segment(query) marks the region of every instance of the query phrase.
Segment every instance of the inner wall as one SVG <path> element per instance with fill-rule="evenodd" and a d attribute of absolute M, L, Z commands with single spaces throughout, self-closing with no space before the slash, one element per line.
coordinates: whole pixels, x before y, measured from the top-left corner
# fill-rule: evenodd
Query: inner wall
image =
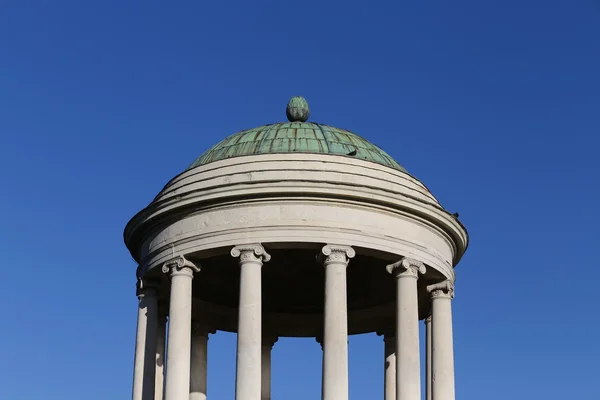
<path fill-rule="evenodd" d="M 324 267 L 315 259 L 319 249 L 313 250 L 298 249 L 276 250 L 268 250 L 271 255 L 271 260 L 263 265 L 262 274 L 263 311 L 267 313 L 306 314 L 322 313 L 324 305 Z M 385 269 L 387 262 L 368 256 L 357 254 L 350 262 L 347 272 L 347 284 L 348 310 L 356 310 L 370 308 L 395 301 L 395 282 Z M 202 301 L 225 307 L 237 308 L 239 299 L 239 266 L 237 260 L 229 255 L 223 255 L 201 260 L 202 270 L 193 281 L 193 289 L 194 297 Z"/>

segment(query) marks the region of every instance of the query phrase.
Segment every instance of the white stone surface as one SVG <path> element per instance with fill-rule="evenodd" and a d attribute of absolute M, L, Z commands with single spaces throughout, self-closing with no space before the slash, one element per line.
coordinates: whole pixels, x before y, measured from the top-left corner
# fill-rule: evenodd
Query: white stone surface
<path fill-rule="evenodd" d="M 424 320 L 425 325 L 426 347 L 425 361 L 426 365 L 425 367 L 426 377 L 425 388 L 426 392 L 425 397 L 426 400 L 432 400 L 432 338 L 431 319 L 431 315 Z"/>
<path fill-rule="evenodd" d="M 454 294 L 454 285 L 450 280 L 427 286 L 428 293 L 430 291 L 432 298 L 432 398 L 435 400 L 455 400 L 454 354 L 453 349 L 452 311 L 451 305 Z"/>
<path fill-rule="evenodd" d="M 458 220 L 443 209 L 425 186 L 409 174 L 371 162 L 326 154 L 264 154 L 222 160 L 188 170 L 171 180 L 148 207 L 133 218 L 126 228 L 125 239 L 135 259 L 140 263 L 139 276 L 153 276 L 161 266 L 171 275 L 171 287 L 166 376 L 164 380 L 164 400 L 206 400 L 206 342 L 191 333 L 192 302 L 201 303 L 199 299 L 192 299 L 192 277 L 198 268 L 183 257 L 192 254 L 194 259 L 225 254 L 233 247 L 231 255 L 240 259 L 240 296 L 237 316 L 229 307 L 212 304 L 202 308 L 206 315 L 220 323 L 218 328 L 238 332 L 236 379 L 236 400 L 270 400 L 271 352 L 262 339 L 262 325 L 278 327 L 277 335 L 314 335 L 315 328 L 323 324 L 323 378 L 322 399 L 327 400 L 348 400 L 348 342 L 349 322 L 355 333 L 368 332 L 392 315 L 396 317 L 396 338 L 393 345 L 386 338 L 385 400 L 420 400 L 420 376 L 417 278 L 427 264 L 427 282 L 447 281 L 428 287 L 433 296 L 431 329 L 427 329 L 426 400 L 455 400 L 450 282 L 455 280 L 454 267 L 463 255 L 468 241 L 467 233 Z M 311 249 L 330 243 L 322 249 L 325 279 L 325 305 L 323 314 L 262 313 L 262 263 L 270 258 L 261 245 L 244 243 L 263 243 L 278 249 L 301 245 Z M 396 277 L 397 302 L 347 312 L 346 265 L 356 252 L 387 263 L 400 258 L 400 262 L 387 266 Z M 162 369 L 153 362 L 150 368 L 145 360 L 156 360 L 165 351 L 154 343 L 152 321 L 140 310 L 138 321 L 133 396 L 133 400 L 163 400 Z"/>
<path fill-rule="evenodd" d="M 396 336 L 389 334 L 384 334 L 384 362 L 385 366 L 384 375 L 384 400 L 396 400 Z"/>
<path fill-rule="evenodd" d="M 192 328 L 191 351 L 190 386 L 190 400 L 206 400 L 207 396 L 208 350 L 208 340 L 209 330 L 203 322 L 199 321 L 194 321 Z"/>
<path fill-rule="evenodd" d="M 325 245 L 322 250 L 321 258 L 325 269 L 325 293 L 323 347 L 322 394 L 322 400 L 348 400 L 348 336 L 346 270 L 349 260 L 355 256 L 355 251 L 351 247 L 335 245 Z"/>
<path fill-rule="evenodd" d="M 191 336 L 192 296 L 192 281 L 194 272 L 198 272 L 199 268 L 181 256 L 163 265 L 163 272 L 170 274 L 171 282 L 171 290 L 169 312 L 169 323 L 167 347 L 167 362 L 165 386 L 165 400 L 189 400 L 190 382 Z"/>
<path fill-rule="evenodd" d="M 404 257 L 403 260 L 387 266 L 388 271 L 396 276 L 397 288 L 396 341 L 396 400 L 421 400 L 420 361 L 418 299 L 417 283 L 418 275 L 426 273 L 424 263 Z"/>
<path fill-rule="evenodd" d="M 261 278 L 263 261 L 268 262 L 271 257 L 260 244 L 238 245 L 231 250 L 231 256 L 239 258 L 240 270 L 239 316 L 237 342 L 236 385 L 236 400 L 260 400 L 261 396 L 262 320 L 262 291 Z"/>
<path fill-rule="evenodd" d="M 164 381 L 165 377 L 164 375 L 166 359 L 165 359 L 166 329 L 166 315 L 159 315 L 157 334 L 156 364 L 155 385 L 155 400 L 163 400 L 164 396 Z"/>
<path fill-rule="evenodd" d="M 171 181 L 148 208 L 135 217 L 128 226 L 126 238 L 133 240 L 159 217 L 193 205 L 197 211 L 179 216 L 173 223 L 158 230 L 148 229 L 147 239 L 140 243 L 140 260 L 146 270 L 162 264 L 174 254 L 190 254 L 222 248 L 230 248 L 240 242 L 287 243 L 301 242 L 320 243 L 334 243 L 419 259 L 449 279 L 454 279 L 453 265 L 461 258 L 467 242 L 466 232 L 455 218 L 444 211 L 424 185 L 406 173 L 376 164 L 344 157 L 321 154 L 267 154 L 263 155 L 231 158 L 195 168 L 185 172 Z"/>
<path fill-rule="evenodd" d="M 158 319 L 158 310 L 157 293 L 155 287 L 145 287 L 144 281 L 140 280 L 138 284 L 139 296 L 135 354 L 134 367 L 134 374 L 132 396 L 132 400 L 154 400 L 155 372 L 155 365 L 154 361 L 155 357 L 157 325 Z"/>
<path fill-rule="evenodd" d="M 133 377 L 132 400 L 142 400 L 144 376 L 144 362 L 146 342 L 147 321 L 145 304 L 142 303 L 143 295 L 138 297 L 138 306 L 137 321 L 136 338 L 134 362 L 134 373 Z"/>

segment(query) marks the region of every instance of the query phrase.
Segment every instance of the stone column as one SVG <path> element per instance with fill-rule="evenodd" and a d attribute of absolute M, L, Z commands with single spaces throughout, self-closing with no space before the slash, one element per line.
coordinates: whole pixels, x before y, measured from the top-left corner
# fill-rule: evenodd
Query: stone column
<path fill-rule="evenodd" d="M 262 351 L 261 340 L 262 318 L 262 300 L 261 277 L 263 262 L 270 261 L 270 256 L 260 244 L 235 246 L 231 251 L 232 257 L 239 258 L 240 270 L 240 282 L 237 348 L 236 379 L 236 400 L 261 400 L 261 359 Z"/>
<path fill-rule="evenodd" d="M 379 336 L 383 335 L 384 347 L 384 400 L 396 400 L 396 341 L 394 329 L 387 329 L 381 332 L 377 332 Z"/>
<path fill-rule="evenodd" d="M 435 400 L 455 400 L 454 358 L 453 349 L 453 339 L 452 316 L 451 302 L 454 296 L 454 285 L 452 281 L 447 280 L 442 282 L 428 286 L 427 289 L 432 297 L 432 320 L 431 324 L 432 358 L 432 398 Z"/>
<path fill-rule="evenodd" d="M 137 292 L 138 300 L 138 311 L 136 341 L 134 368 L 134 374 L 132 396 L 132 400 L 154 400 L 155 366 L 154 362 L 157 337 L 158 307 L 157 290 L 155 286 L 151 286 L 147 281 L 140 279 L 138 282 Z"/>
<path fill-rule="evenodd" d="M 191 350 L 190 395 L 190 400 L 206 400 L 207 396 L 207 383 L 208 337 L 209 333 L 214 333 L 214 331 L 210 331 L 206 326 L 206 324 L 199 321 L 193 321 L 192 328 Z"/>
<path fill-rule="evenodd" d="M 163 400 L 164 396 L 164 382 L 165 360 L 165 352 L 166 330 L 166 323 L 167 321 L 166 312 L 162 313 L 159 312 L 159 320 L 157 332 L 156 364 L 155 385 L 155 393 L 154 400 Z"/>
<path fill-rule="evenodd" d="M 409 258 L 405 258 L 386 267 L 388 271 L 396 276 L 397 302 L 396 327 L 396 400 L 421 400 L 420 363 L 418 302 L 417 281 L 419 273 L 424 274 L 426 269 L 423 263 Z"/>
<path fill-rule="evenodd" d="M 323 342 L 322 400 L 348 400 L 348 335 L 346 269 L 350 259 L 355 256 L 355 251 L 350 246 L 325 245 L 319 257 L 325 268 L 325 296 Z"/>
<path fill-rule="evenodd" d="M 426 353 L 425 360 L 426 364 L 425 368 L 426 374 L 426 400 L 432 400 L 432 337 L 431 320 L 431 316 L 428 316 L 424 321 L 425 325 L 426 337 Z"/>
<path fill-rule="evenodd" d="M 262 372 L 261 377 L 261 400 L 271 400 L 271 354 L 274 343 L 278 340 L 277 336 L 271 335 L 273 336 L 263 336 L 262 341 L 262 349 L 261 368 Z"/>
<path fill-rule="evenodd" d="M 167 362 L 165 386 L 165 400 L 189 400 L 190 374 L 191 342 L 192 286 L 193 273 L 201 271 L 198 267 L 182 256 L 164 264 L 162 268 L 164 273 L 170 273 L 171 281 L 171 288 L 169 312 L 169 323 L 167 347 Z"/>

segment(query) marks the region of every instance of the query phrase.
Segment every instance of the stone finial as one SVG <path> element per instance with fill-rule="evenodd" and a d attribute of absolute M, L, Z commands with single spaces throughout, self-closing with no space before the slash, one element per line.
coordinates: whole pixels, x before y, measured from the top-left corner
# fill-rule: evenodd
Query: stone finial
<path fill-rule="evenodd" d="M 286 112 L 287 117 L 290 122 L 306 122 L 310 115 L 310 111 L 307 100 L 300 96 L 296 96 L 291 98 L 287 105 Z"/>
<path fill-rule="evenodd" d="M 430 285 L 427 286 L 427 291 L 431 294 L 432 298 L 443 297 L 454 299 L 454 284 L 451 280 L 446 280 L 441 282 Z"/>
<path fill-rule="evenodd" d="M 386 266 L 386 270 L 391 274 L 395 274 L 397 278 L 398 277 L 405 276 L 418 277 L 418 274 L 425 274 L 426 270 L 425 266 L 422 262 L 409 258 L 404 257 L 400 260 L 392 264 Z"/>

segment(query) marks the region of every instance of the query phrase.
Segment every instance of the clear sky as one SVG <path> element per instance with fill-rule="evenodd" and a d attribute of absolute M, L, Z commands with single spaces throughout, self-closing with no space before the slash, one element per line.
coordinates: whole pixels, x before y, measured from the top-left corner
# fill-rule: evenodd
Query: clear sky
<path fill-rule="evenodd" d="M 352 130 L 378 144 L 427 185 L 449 211 L 458 211 L 471 236 L 471 245 L 459 267 L 454 308 L 457 399 L 463 400 L 530 399 L 600 399 L 598 360 L 600 356 L 598 312 L 600 165 L 600 2 L 591 0 L 452 1 L 389 2 L 265 1 L 260 2 L 52 1 L 4 0 L 0 8 L 0 250 L 2 256 L 0 398 L 4 400 L 55 399 L 126 399 L 130 397 L 136 317 L 135 266 L 122 241 L 122 230 L 130 217 L 152 200 L 165 183 L 216 142 L 236 131 L 285 119 L 285 104 L 292 95 L 305 95 L 312 109 L 311 120 Z M 275 399 L 317 399 L 320 395 L 320 348 L 313 339 L 284 339 L 275 344 L 273 390 Z M 369 335 L 350 338 L 350 398 L 383 399 L 383 344 L 380 337 Z M 236 336 L 220 333 L 210 339 L 209 399 L 233 399 Z"/>

